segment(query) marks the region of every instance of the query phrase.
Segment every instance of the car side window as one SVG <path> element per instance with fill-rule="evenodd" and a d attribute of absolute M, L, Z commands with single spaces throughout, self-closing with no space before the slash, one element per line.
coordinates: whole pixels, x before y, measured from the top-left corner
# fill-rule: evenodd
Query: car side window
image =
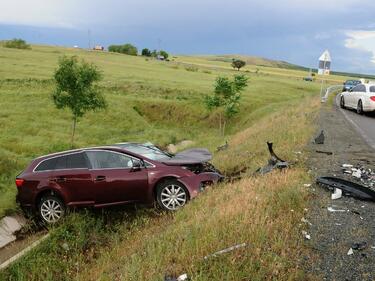
<path fill-rule="evenodd" d="M 41 162 L 35 169 L 35 171 L 47 171 L 54 170 L 56 165 L 57 159 L 58 158 L 51 158 L 53 159 L 48 159 Z"/>
<path fill-rule="evenodd" d="M 371 93 L 374 93 L 375 91 L 375 86 L 370 86 L 370 88 L 369 89 Z"/>
<path fill-rule="evenodd" d="M 86 153 L 91 163 L 92 168 L 95 169 L 104 169 L 125 168 L 129 168 L 133 167 L 133 163 L 132 158 L 124 154 L 108 151 L 86 151 Z"/>
<path fill-rule="evenodd" d="M 82 153 L 76 153 L 74 154 L 66 155 L 66 168 L 69 169 L 73 169 L 88 168 L 88 164 L 86 160 L 85 155 Z"/>
<path fill-rule="evenodd" d="M 362 84 L 358 84 L 360 85 L 355 86 L 352 91 L 355 92 L 366 92 L 366 86 Z"/>

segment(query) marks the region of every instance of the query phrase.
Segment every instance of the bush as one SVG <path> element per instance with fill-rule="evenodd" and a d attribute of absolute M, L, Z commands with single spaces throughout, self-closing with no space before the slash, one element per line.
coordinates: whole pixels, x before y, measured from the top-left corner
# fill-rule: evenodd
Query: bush
<path fill-rule="evenodd" d="M 116 52 L 125 54 L 130 55 L 137 56 L 138 52 L 138 49 L 134 46 L 132 44 L 126 43 L 128 44 L 118 45 L 111 45 L 108 47 L 108 51 L 111 52 Z"/>
<path fill-rule="evenodd" d="M 198 72 L 198 68 L 194 66 L 188 66 L 184 68 L 188 71 L 194 72 Z"/>
<path fill-rule="evenodd" d="M 5 41 L 4 46 L 4 47 L 9 48 L 26 49 L 31 49 L 31 46 L 28 44 L 27 44 L 25 40 L 21 39 L 11 39 L 13 40 Z"/>

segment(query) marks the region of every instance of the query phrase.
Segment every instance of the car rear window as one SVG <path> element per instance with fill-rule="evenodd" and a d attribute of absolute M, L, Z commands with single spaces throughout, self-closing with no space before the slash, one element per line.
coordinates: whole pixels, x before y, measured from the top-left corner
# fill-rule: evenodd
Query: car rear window
<path fill-rule="evenodd" d="M 46 160 L 39 164 L 35 171 L 41 171 L 54 170 L 67 169 L 88 168 L 87 162 L 85 157 L 83 153 L 75 153 L 73 154 L 72 154 L 56 157 Z"/>
<path fill-rule="evenodd" d="M 134 165 L 133 164 L 132 158 L 124 154 L 114 152 L 106 151 L 87 151 L 86 153 L 91 163 L 92 168 L 95 169 L 101 169 L 122 168 L 130 168 Z"/>
<path fill-rule="evenodd" d="M 38 165 L 35 169 L 35 171 L 43 171 L 54 170 L 56 165 L 57 159 L 58 158 L 51 158 L 53 159 L 49 159 L 45 160 Z"/>

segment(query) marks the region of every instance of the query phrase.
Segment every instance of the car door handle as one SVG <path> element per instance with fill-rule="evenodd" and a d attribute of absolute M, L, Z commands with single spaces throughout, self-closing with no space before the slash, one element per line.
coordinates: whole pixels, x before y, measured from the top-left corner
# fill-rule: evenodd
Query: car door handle
<path fill-rule="evenodd" d="M 66 182 L 66 178 L 64 177 L 58 177 L 50 180 L 53 182 Z"/>
<path fill-rule="evenodd" d="M 99 182 L 97 181 L 103 181 L 107 178 L 104 176 L 97 176 L 95 179 L 95 181 Z"/>

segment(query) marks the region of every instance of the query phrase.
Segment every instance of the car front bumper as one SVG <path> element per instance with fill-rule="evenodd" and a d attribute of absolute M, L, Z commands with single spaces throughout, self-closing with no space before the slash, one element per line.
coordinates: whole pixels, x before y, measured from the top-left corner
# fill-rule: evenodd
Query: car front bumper
<path fill-rule="evenodd" d="M 201 192 L 205 190 L 207 186 L 218 183 L 218 182 L 223 180 L 224 177 L 221 174 L 212 172 L 206 172 L 198 174 L 197 174 L 193 176 L 184 177 L 177 179 L 186 186 L 189 191 L 190 195 L 190 199 L 194 198 L 195 197 Z"/>

